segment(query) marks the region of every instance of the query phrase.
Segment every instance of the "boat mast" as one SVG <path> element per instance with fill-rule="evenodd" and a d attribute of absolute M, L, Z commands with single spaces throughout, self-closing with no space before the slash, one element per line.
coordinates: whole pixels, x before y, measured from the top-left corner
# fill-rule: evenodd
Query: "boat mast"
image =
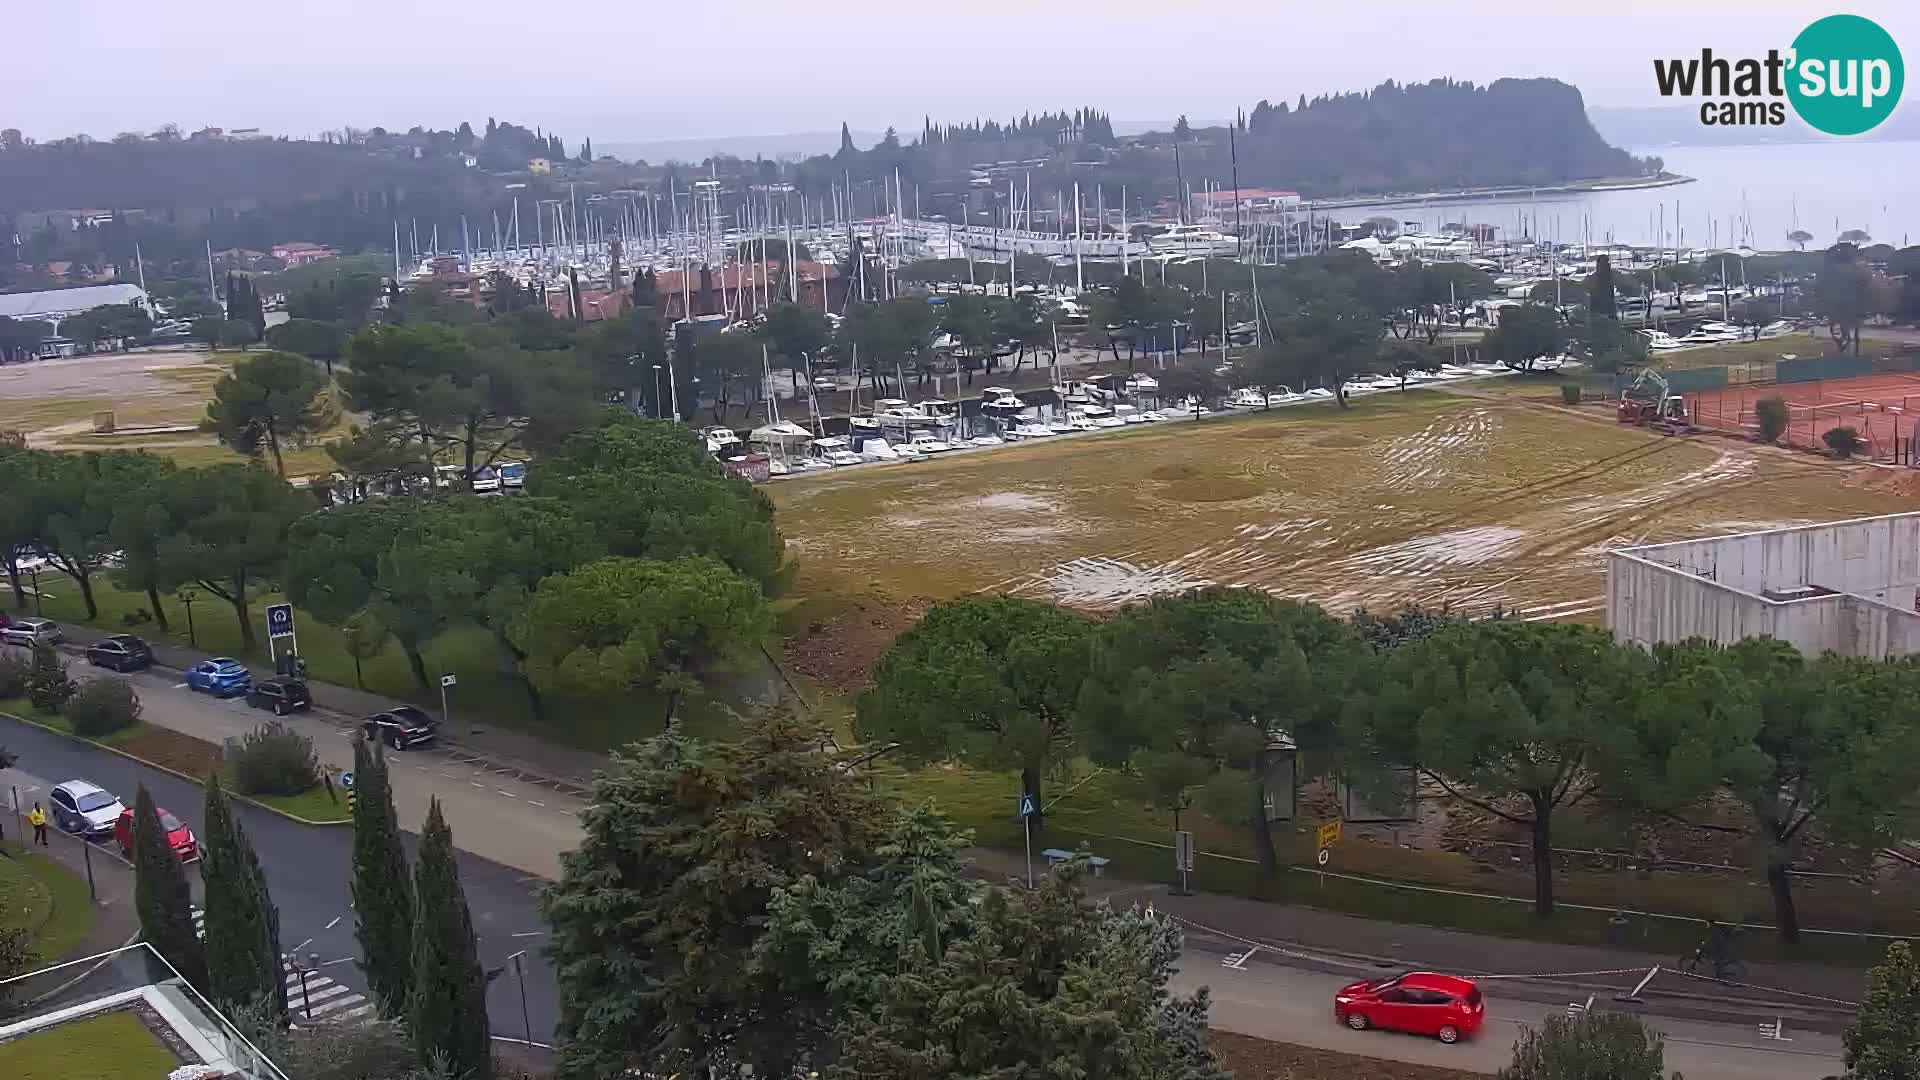
<path fill-rule="evenodd" d="M 1077 179 L 1074 183 L 1074 230 L 1073 247 L 1076 275 L 1076 291 L 1085 291 L 1081 246 L 1081 199 L 1079 182 Z"/>

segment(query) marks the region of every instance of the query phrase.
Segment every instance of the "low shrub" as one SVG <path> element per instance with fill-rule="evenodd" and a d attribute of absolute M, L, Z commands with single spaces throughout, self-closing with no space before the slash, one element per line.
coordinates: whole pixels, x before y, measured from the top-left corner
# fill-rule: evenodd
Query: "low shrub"
<path fill-rule="evenodd" d="M 76 733 L 88 736 L 101 736 L 133 726 L 139 721 L 142 707 L 139 697 L 129 682 L 118 678 L 95 678 L 84 682 L 65 707 L 65 714 Z"/>
<path fill-rule="evenodd" d="M 1850 426 L 1840 426 L 1831 429 L 1823 434 L 1823 441 L 1835 456 L 1843 459 L 1851 458 L 1865 446 L 1857 430 Z"/>
<path fill-rule="evenodd" d="M 1577 383 L 1563 383 L 1560 388 L 1562 403 L 1568 405 L 1579 405 L 1582 398 L 1582 386 Z"/>
<path fill-rule="evenodd" d="M 235 787 L 239 792 L 249 795 L 296 795 L 308 790 L 318 782 L 318 763 L 311 740 L 279 722 L 270 721 L 247 733 L 230 755 L 229 764 Z"/>
<path fill-rule="evenodd" d="M 18 698 L 26 695 L 29 666 L 25 658 L 18 651 L 9 649 L 0 652 L 0 699 Z"/>
<path fill-rule="evenodd" d="M 50 643 L 42 641 L 34 645 L 24 687 L 29 700 L 36 708 L 49 712 L 59 713 L 78 689 L 78 684 L 69 678 L 66 664 Z"/>
<path fill-rule="evenodd" d="M 1766 397 L 1755 402 L 1754 408 L 1759 437 L 1761 441 L 1769 444 L 1776 443 L 1787 430 L 1789 419 L 1789 410 L 1786 401 L 1779 397 Z"/>

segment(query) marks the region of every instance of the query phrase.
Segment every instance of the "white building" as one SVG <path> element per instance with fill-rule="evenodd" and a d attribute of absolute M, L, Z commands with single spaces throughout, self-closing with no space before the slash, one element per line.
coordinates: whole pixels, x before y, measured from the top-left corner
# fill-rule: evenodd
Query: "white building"
<path fill-rule="evenodd" d="M 66 318 L 95 307 L 119 304 L 135 303 L 151 313 L 151 303 L 144 291 L 134 284 L 116 283 L 111 284 L 42 291 L 0 294 L 0 315 L 18 320 L 42 320 L 57 323 Z"/>
<path fill-rule="evenodd" d="M 1616 640 L 1647 646 L 1701 637 L 1727 645 L 1748 637 L 1770 637 L 1791 643 L 1810 657 L 1827 651 L 1876 658 L 1920 652 L 1920 608 L 1915 591 L 1920 582 L 1920 513 L 1907 513 L 1615 550 L 1608 555 L 1607 622 Z"/>

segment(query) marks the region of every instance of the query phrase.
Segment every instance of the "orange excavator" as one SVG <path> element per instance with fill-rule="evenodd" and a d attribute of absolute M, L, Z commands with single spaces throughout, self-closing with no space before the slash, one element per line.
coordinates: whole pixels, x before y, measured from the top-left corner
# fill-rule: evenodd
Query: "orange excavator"
<path fill-rule="evenodd" d="M 1690 434 L 1694 429 L 1687 412 L 1684 398 L 1672 393 L 1669 382 L 1652 367 L 1642 368 L 1638 376 L 1623 393 L 1616 406 L 1616 417 L 1619 422 L 1644 426 L 1668 435 Z"/>

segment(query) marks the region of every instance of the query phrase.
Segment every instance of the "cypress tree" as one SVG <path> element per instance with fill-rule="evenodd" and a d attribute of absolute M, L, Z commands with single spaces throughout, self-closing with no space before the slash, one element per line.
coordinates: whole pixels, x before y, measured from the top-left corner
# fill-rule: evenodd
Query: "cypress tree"
<path fill-rule="evenodd" d="M 436 798 L 432 801 L 421 839 L 415 872 L 412 968 L 412 983 L 407 1022 L 422 1061 L 432 1061 L 436 1053 L 446 1056 L 453 1074 L 472 1080 L 491 1080 L 490 1037 L 485 998 L 486 978 L 478 960 L 470 913 L 459 881 L 451 835 Z"/>
<path fill-rule="evenodd" d="M 406 1012 L 411 984 L 411 953 L 413 942 L 413 895 L 391 797 L 384 754 L 378 741 L 356 740 L 354 778 L 355 795 L 352 898 L 356 919 L 355 935 L 361 950 L 360 966 L 384 1017 L 397 1019 Z"/>
<path fill-rule="evenodd" d="M 1587 283 L 1590 314 L 1595 317 L 1617 318 L 1617 305 L 1613 272 L 1610 263 L 1610 257 L 1604 254 L 1596 257 L 1595 268 Z"/>
<path fill-rule="evenodd" d="M 264 1001 L 274 1014 L 284 1017 L 287 1012 L 286 982 L 281 955 L 277 909 L 273 907 L 259 862 L 240 822 L 235 817 L 217 773 L 207 781 L 202 863 L 205 904 L 206 960 L 209 998 L 233 1007 Z"/>
<path fill-rule="evenodd" d="M 204 991 L 207 985 L 206 957 L 193 925 L 190 887 L 180 858 L 174 853 L 159 820 L 157 808 L 148 790 L 142 784 L 137 791 L 134 825 L 134 858 L 136 878 L 136 906 L 144 940 L 196 988 Z"/>

